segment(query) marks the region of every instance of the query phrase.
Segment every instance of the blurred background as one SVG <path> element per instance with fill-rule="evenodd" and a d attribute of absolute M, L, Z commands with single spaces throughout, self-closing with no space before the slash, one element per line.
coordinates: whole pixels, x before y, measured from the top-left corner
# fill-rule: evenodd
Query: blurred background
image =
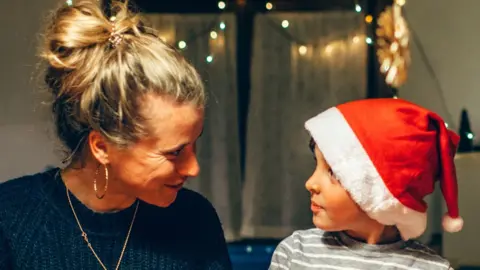
<path fill-rule="evenodd" d="M 459 178 L 460 208 L 466 224 L 461 234 L 443 234 L 441 227 L 441 217 L 444 213 L 442 197 L 438 192 L 429 197 L 429 227 L 420 240 L 440 252 L 456 266 L 474 270 L 480 263 L 477 248 L 480 238 L 476 231 L 480 226 L 480 215 L 476 214 L 480 206 L 476 191 L 480 190 L 480 156 L 475 145 L 480 143 L 474 135 L 480 133 L 480 66 L 480 35 L 474 31 L 480 23 L 480 0 L 424 0 L 406 1 L 404 13 L 411 32 L 412 63 L 407 83 L 398 89 L 388 88 L 380 71 L 375 47 L 376 39 L 375 30 L 379 13 L 393 2 L 385 0 L 273 0 L 269 1 L 253 0 L 220 1 L 212 0 L 181 0 L 171 1 L 149 0 L 131 0 L 153 26 L 161 32 L 164 39 L 181 50 L 203 76 L 209 96 L 205 129 L 199 145 L 199 156 L 202 168 L 201 176 L 189 182 L 189 187 L 207 196 L 215 206 L 221 218 L 236 269 L 267 269 L 271 254 L 280 240 L 296 230 L 312 227 L 308 194 L 303 186 L 315 167 L 308 145 L 308 136 L 303 127 L 303 121 L 327 108 L 350 100 L 378 97 L 401 97 L 433 110 L 443 117 L 451 128 L 461 134 L 462 140 L 456 162 Z M 55 137 L 49 110 L 49 95 L 43 92 L 36 54 L 41 31 L 49 11 L 68 2 L 58 0 L 0 1 L 1 38 L 0 96 L 0 182 L 25 174 L 35 173 L 50 166 L 60 166 L 60 146 Z M 108 7 L 110 1 L 103 1 L 103 6 Z"/>

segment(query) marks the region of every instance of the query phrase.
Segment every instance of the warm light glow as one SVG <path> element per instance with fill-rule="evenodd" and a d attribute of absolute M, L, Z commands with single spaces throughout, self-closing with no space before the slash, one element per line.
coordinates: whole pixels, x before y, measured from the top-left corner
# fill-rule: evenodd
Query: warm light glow
<path fill-rule="evenodd" d="M 473 139 L 474 138 L 474 134 L 472 133 L 467 133 L 467 138 L 469 139 Z"/>
<path fill-rule="evenodd" d="M 210 36 L 212 39 L 216 39 L 218 36 L 217 32 L 216 31 L 212 31 L 210 32 Z"/>
<path fill-rule="evenodd" d="M 302 45 L 301 45 L 298 50 L 300 55 L 304 55 L 306 54 L 308 50 L 306 46 Z"/>
<path fill-rule="evenodd" d="M 210 39 L 210 47 L 212 50 L 216 50 L 223 47 L 225 44 L 225 36 L 220 34 L 219 33 L 216 39 Z M 222 49 L 221 51 L 223 51 Z"/>
<path fill-rule="evenodd" d="M 395 3 L 400 6 L 404 6 L 406 2 L 405 0 L 395 0 Z"/>
<path fill-rule="evenodd" d="M 266 5 L 266 9 L 268 10 L 272 10 L 273 8 L 273 4 L 269 2 L 267 2 Z"/>
<path fill-rule="evenodd" d="M 181 50 L 182 49 L 186 48 L 187 45 L 185 41 L 180 41 L 178 42 L 178 46 Z"/>
<path fill-rule="evenodd" d="M 175 33 L 172 31 L 167 31 L 159 33 L 159 38 L 164 42 L 170 44 L 174 44 L 176 43 L 175 38 Z M 179 43 L 177 43 L 177 46 L 179 46 Z M 184 45 L 186 46 L 186 42 Z"/>
<path fill-rule="evenodd" d="M 445 123 L 446 128 L 450 127 L 449 126 L 448 123 Z"/>
<path fill-rule="evenodd" d="M 68 6 L 72 6 L 73 5 L 73 1 L 71 0 L 67 0 L 66 3 Z"/>
<path fill-rule="evenodd" d="M 325 48 L 325 53 L 330 54 L 332 53 L 333 49 L 333 45 L 329 44 L 331 45 L 327 45 Z"/>
<path fill-rule="evenodd" d="M 224 30 L 226 28 L 226 24 L 223 22 L 221 22 L 219 26 L 221 30 Z"/>
<path fill-rule="evenodd" d="M 213 60 L 213 56 L 210 55 L 206 57 L 206 61 L 209 63 L 211 63 Z"/>
<path fill-rule="evenodd" d="M 357 4 L 355 6 L 355 11 L 357 12 L 361 12 L 362 10 L 361 6 Z"/>
<path fill-rule="evenodd" d="M 373 42 L 372 38 L 368 37 L 365 39 L 365 42 L 368 44 L 372 44 Z"/>
<path fill-rule="evenodd" d="M 288 28 L 289 26 L 289 21 L 287 20 L 283 20 L 281 24 L 283 28 Z"/>
<path fill-rule="evenodd" d="M 365 22 L 369 24 L 372 23 L 373 19 L 372 15 L 368 15 L 366 16 L 365 17 Z"/>
<path fill-rule="evenodd" d="M 222 10 L 225 9 L 226 5 L 227 4 L 223 1 L 219 1 L 218 4 L 218 8 Z"/>
<path fill-rule="evenodd" d="M 354 38 L 353 36 L 352 42 L 354 43 L 358 43 L 360 40 L 361 39 L 357 36 L 355 36 Z"/>
<path fill-rule="evenodd" d="M 116 16 L 111 16 L 109 20 L 112 22 L 114 22 L 116 20 Z"/>
<path fill-rule="evenodd" d="M 398 99 L 398 96 L 394 95 L 393 98 L 394 99 Z"/>

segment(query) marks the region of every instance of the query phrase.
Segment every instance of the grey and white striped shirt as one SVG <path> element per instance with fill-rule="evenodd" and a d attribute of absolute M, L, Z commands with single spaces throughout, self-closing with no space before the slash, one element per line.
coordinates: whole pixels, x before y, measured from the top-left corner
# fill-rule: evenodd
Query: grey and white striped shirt
<path fill-rule="evenodd" d="M 277 247 L 273 255 L 269 270 L 290 269 L 321 269 L 344 270 L 391 270 L 395 269 L 410 270 L 453 270 L 447 260 L 438 255 L 433 251 L 421 243 L 412 240 L 407 242 L 401 241 L 392 244 L 378 245 L 371 245 L 354 240 L 344 233 L 338 232 L 325 232 L 319 229 L 308 229 L 310 230 L 297 231 L 287 238 L 282 241 Z"/>

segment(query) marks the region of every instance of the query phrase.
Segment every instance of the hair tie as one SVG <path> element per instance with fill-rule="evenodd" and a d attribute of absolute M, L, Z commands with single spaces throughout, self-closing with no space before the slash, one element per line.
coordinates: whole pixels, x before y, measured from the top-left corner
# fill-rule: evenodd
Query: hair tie
<path fill-rule="evenodd" d="M 123 35 L 119 33 L 116 32 L 116 27 L 115 23 L 116 17 L 114 16 L 113 15 L 110 19 L 112 27 L 111 34 L 109 40 L 110 43 L 112 47 L 113 48 L 117 47 L 119 44 L 123 39 Z"/>

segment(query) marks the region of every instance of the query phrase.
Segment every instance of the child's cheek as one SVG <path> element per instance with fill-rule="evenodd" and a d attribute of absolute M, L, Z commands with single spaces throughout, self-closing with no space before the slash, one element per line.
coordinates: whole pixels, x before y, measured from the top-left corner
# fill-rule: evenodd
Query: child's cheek
<path fill-rule="evenodd" d="M 331 217 L 346 218 L 350 216 L 356 215 L 358 212 L 358 207 L 346 191 L 343 188 L 339 187 L 333 190 L 327 195 L 326 200 L 325 208 Z"/>

